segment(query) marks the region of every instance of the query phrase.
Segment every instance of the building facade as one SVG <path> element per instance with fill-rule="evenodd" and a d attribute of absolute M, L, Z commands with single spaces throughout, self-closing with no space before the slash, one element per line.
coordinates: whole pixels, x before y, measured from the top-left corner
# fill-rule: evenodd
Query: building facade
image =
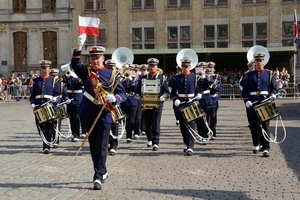
<path fill-rule="evenodd" d="M 200 61 L 214 61 L 218 70 L 225 68 L 241 68 L 246 69 L 247 60 L 246 56 L 248 49 L 254 45 L 264 45 L 270 52 L 269 68 L 279 68 L 286 67 L 292 75 L 296 77 L 296 67 L 294 67 L 294 58 L 296 49 L 293 43 L 293 34 L 294 10 L 300 10 L 300 0 L 294 0 L 173 0 L 85 0 L 79 1 L 73 0 L 75 7 L 73 11 L 73 33 L 77 32 L 78 20 L 77 15 L 100 18 L 100 37 L 89 37 L 86 43 L 85 48 L 91 45 L 101 45 L 107 47 L 107 59 L 117 47 L 129 47 L 135 55 L 134 62 L 138 64 L 145 63 L 148 57 L 157 57 L 160 61 L 160 66 L 166 72 L 171 70 L 175 72 L 177 53 L 183 48 L 191 48 L 196 52 Z M 75 47 L 77 41 L 77 37 L 74 33 L 72 41 Z"/>
<path fill-rule="evenodd" d="M 69 0 L 64 0 L 60 1 L 56 0 L 7 0 L 1 1 L 0 8 L 0 22 L 1 26 L 0 39 L 1 50 L 0 57 L 0 73 L 5 76 L 7 76 L 11 73 L 21 73 L 28 72 L 34 74 L 39 74 L 39 60 L 46 59 L 52 61 L 52 67 L 58 67 L 62 64 L 64 64 L 70 60 L 72 41 L 69 39 L 72 38 L 72 6 Z"/>

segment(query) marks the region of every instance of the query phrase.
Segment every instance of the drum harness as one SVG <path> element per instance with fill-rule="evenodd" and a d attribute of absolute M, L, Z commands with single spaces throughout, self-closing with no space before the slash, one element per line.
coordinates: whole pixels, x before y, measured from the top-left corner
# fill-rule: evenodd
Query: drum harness
<path fill-rule="evenodd" d="M 56 133 L 57 134 L 62 137 L 67 139 L 71 137 L 72 135 L 71 127 L 70 122 L 69 116 L 65 118 L 67 121 L 68 130 L 67 134 L 63 134 L 59 129 L 59 121 L 62 121 L 63 119 L 56 120 L 56 126 L 55 124 L 54 129 Z M 65 106 L 66 102 L 62 102 L 62 103 L 56 105 L 59 106 Z M 73 100 L 72 98 L 71 100 Z"/>

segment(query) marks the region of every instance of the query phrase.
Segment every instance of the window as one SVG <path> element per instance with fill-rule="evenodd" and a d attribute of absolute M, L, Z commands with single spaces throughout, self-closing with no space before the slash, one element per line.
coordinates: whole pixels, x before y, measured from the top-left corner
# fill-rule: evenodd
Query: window
<path fill-rule="evenodd" d="M 154 39 L 154 28 L 145 28 L 145 41 L 153 41 Z"/>
<path fill-rule="evenodd" d="M 228 42 L 219 42 L 217 43 L 218 47 L 219 48 L 228 48 Z"/>
<path fill-rule="evenodd" d="M 205 3 L 204 1 L 205 6 L 209 6 L 214 5 L 214 0 L 205 0 Z"/>
<path fill-rule="evenodd" d="M 47 31 L 43 32 L 43 47 L 44 51 L 43 58 L 52 62 L 52 67 L 57 67 L 57 33 L 53 31 Z"/>
<path fill-rule="evenodd" d="M 43 11 L 46 12 L 50 12 L 55 10 L 56 4 L 56 0 L 43 0 Z"/>
<path fill-rule="evenodd" d="M 142 2 L 141 1 L 143 0 L 133 0 L 133 9 L 142 9 Z"/>
<path fill-rule="evenodd" d="M 13 0 L 13 12 L 25 12 L 26 10 L 26 0 Z"/>
<path fill-rule="evenodd" d="M 27 71 L 26 66 L 27 68 L 27 33 L 25 32 L 20 31 L 18 32 L 13 33 L 14 52 L 14 66 L 16 71 Z"/>
<path fill-rule="evenodd" d="M 263 3 L 267 3 L 267 0 L 242 0 L 242 3 L 245 4 L 256 4 Z"/>
<path fill-rule="evenodd" d="M 99 29 L 99 31 L 98 42 L 105 43 L 106 43 L 106 29 Z"/>
<path fill-rule="evenodd" d="M 227 5 L 228 4 L 228 0 L 218 0 L 218 5 Z"/>
<path fill-rule="evenodd" d="M 168 45 L 168 49 L 177 49 L 178 48 L 178 44 L 176 43 L 169 43 Z"/>
<path fill-rule="evenodd" d="M 224 39 L 228 38 L 228 26 L 226 25 L 218 25 L 218 38 L 223 38 Z"/>
<path fill-rule="evenodd" d="M 243 24 L 243 38 L 253 38 L 253 24 Z"/>
<path fill-rule="evenodd" d="M 204 45 L 205 48 L 214 48 L 215 46 L 214 42 L 205 42 Z"/>
<path fill-rule="evenodd" d="M 190 0 L 168 0 L 168 6 L 169 8 L 184 7 L 190 7 Z"/>
<path fill-rule="evenodd" d="M 190 48 L 190 43 L 181 43 L 180 46 L 180 48 Z"/>
<path fill-rule="evenodd" d="M 257 40 L 256 45 L 260 45 L 266 47 L 267 47 L 267 41 L 263 40 L 265 41 L 258 41 Z"/>
<path fill-rule="evenodd" d="M 146 28 L 133 28 L 132 31 L 132 41 L 133 45 L 132 47 L 136 49 L 142 49 L 143 47 L 146 49 L 154 49 L 154 41 L 155 37 L 154 28 L 152 27 L 148 27 Z"/>
<path fill-rule="evenodd" d="M 257 37 L 267 37 L 267 24 L 265 23 L 261 24 L 257 24 L 256 27 L 257 25 Z"/>
<path fill-rule="evenodd" d="M 133 31 L 133 39 L 132 40 L 136 42 L 142 41 L 142 28 L 134 28 Z"/>
<path fill-rule="evenodd" d="M 243 41 L 242 44 L 243 47 L 252 47 L 253 45 L 253 41 Z"/>
<path fill-rule="evenodd" d="M 85 11 L 101 11 L 105 10 L 105 6 L 104 4 L 105 0 L 85 0 Z"/>
<path fill-rule="evenodd" d="M 142 44 L 133 44 L 132 47 L 134 49 L 142 49 Z"/>
<path fill-rule="evenodd" d="M 216 6 L 221 5 L 228 5 L 228 0 L 205 0 L 204 2 L 204 6 L 213 6 L 218 5 Z"/>
<path fill-rule="evenodd" d="M 190 40 L 190 27 L 181 27 L 181 40 Z"/>
<path fill-rule="evenodd" d="M 145 49 L 154 49 L 154 44 L 145 44 Z"/>
<path fill-rule="evenodd" d="M 291 40 L 283 40 L 282 42 L 282 46 L 293 46 L 294 44 L 293 39 L 289 39 Z"/>
<path fill-rule="evenodd" d="M 182 48 L 182 46 L 190 46 L 190 43 L 186 41 L 190 41 L 191 37 L 190 36 L 190 27 L 188 26 L 183 26 L 181 27 L 168 27 L 168 40 L 170 43 L 168 44 L 168 48 L 172 49 L 178 48 L 178 47 Z M 178 37 L 178 32 L 180 33 L 180 37 Z"/>
<path fill-rule="evenodd" d="M 169 27 L 168 30 L 168 39 L 171 40 L 177 40 L 178 38 L 178 36 L 177 27 Z"/>
<path fill-rule="evenodd" d="M 205 39 L 214 39 L 215 35 L 214 37 L 214 26 L 206 26 L 204 27 L 205 29 Z"/>
<path fill-rule="evenodd" d="M 132 3 L 132 9 L 153 9 L 154 7 L 154 0 L 133 0 Z"/>
<path fill-rule="evenodd" d="M 289 36 L 293 36 L 293 31 L 294 27 L 293 26 L 293 22 L 287 22 L 283 23 L 283 36 L 285 37 Z"/>
<path fill-rule="evenodd" d="M 97 0 L 97 10 L 104 10 L 104 0 Z"/>

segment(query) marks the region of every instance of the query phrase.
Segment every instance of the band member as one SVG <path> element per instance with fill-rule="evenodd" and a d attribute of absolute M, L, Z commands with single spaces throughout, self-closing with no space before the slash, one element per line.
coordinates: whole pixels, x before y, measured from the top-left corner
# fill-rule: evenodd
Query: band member
<path fill-rule="evenodd" d="M 82 88 L 83 84 L 81 80 L 75 73 L 72 68 L 68 67 L 70 68 L 66 70 L 65 79 L 65 90 L 66 88 L 68 98 L 67 103 L 67 112 L 69 116 L 71 128 L 72 136 L 72 141 L 77 143 L 80 139 L 80 118 L 78 114 L 78 109 L 82 101 L 83 97 L 83 93 Z"/>
<path fill-rule="evenodd" d="M 117 122 L 113 122 L 112 125 L 111 131 L 112 135 L 109 135 L 109 154 L 111 155 L 115 155 L 117 153 L 118 141 L 118 135 L 119 125 L 119 121 L 115 121 Z M 105 66 L 107 69 L 114 70 L 118 70 L 118 68 L 116 66 L 116 62 L 114 60 L 110 59 L 109 59 L 105 61 Z"/>
<path fill-rule="evenodd" d="M 210 94 L 212 98 L 212 105 L 210 109 L 211 109 L 211 116 L 208 122 L 210 128 L 213 133 L 212 138 L 210 139 L 214 140 L 216 139 L 216 135 L 217 115 L 217 111 L 219 107 L 219 101 L 220 95 L 222 88 L 222 77 L 218 74 L 220 73 L 215 73 L 215 68 L 214 70 L 215 64 L 214 62 L 208 62 L 206 71 L 207 75 L 212 77 L 212 82 L 209 84 Z"/>
<path fill-rule="evenodd" d="M 159 60 L 155 58 L 150 58 L 146 61 L 148 62 L 148 67 L 149 73 L 141 77 L 139 81 L 138 91 L 142 96 L 141 92 L 142 82 L 143 79 L 151 80 L 155 80 L 159 79 L 160 83 L 160 91 L 158 91 L 159 98 L 158 107 L 148 108 L 143 110 L 143 120 L 145 124 L 147 140 L 147 147 L 151 147 L 152 144 L 152 149 L 153 151 L 157 151 L 159 146 L 160 132 L 160 126 L 163 107 L 165 99 L 168 98 L 169 92 L 167 84 L 163 79 L 163 76 L 157 72 L 157 71 Z"/>
<path fill-rule="evenodd" d="M 139 105 L 138 112 L 140 109 L 140 127 L 141 133 L 142 135 L 146 135 L 146 130 L 145 123 L 143 115 L 144 112 L 141 107 L 141 99 L 138 99 L 139 103 Z M 146 75 L 148 72 L 148 65 L 146 64 L 141 64 L 140 69 L 141 75 L 140 73 L 139 78 Z"/>
<path fill-rule="evenodd" d="M 176 121 L 176 125 L 179 125 L 179 117 L 180 113 L 179 111 L 174 104 L 174 101 L 173 104 L 173 108 L 174 114 Z M 169 85 L 168 86 L 170 89 L 169 89 L 171 93 L 171 89 L 173 87 L 174 81 L 174 80 L 176 80 L 171 77 L 169 81 Z M 182 69 L 180 68 L 182 67 L 176 66 L 176 70 L 177 72 L 174 76 L 181 74 Z"/>
<path fill-rule="evenodd" d="M 121 83 L 119 83 L 116 77 L 116 71 L 105 68 L 103 63 L 105 59 L 104 54 L 105 48 L 100 46 L 92 46 L 88 48 L 90 65 L 86 66 L 81 63 L 80 59 L 82 47 L 86 39 L 86 35 L 84 33 L 78 37 L 78 47 L 73 52 L 73 56 L 71 60 L 71 64 L 76 74 L 82 81 L 84 85 L 84 90 L 82 103 L 79 107 L 78 114 L 86 119 L 87 130 L 90 130 L 88 139 L 90 147 L 90 151 L 93 163 L 94 171 L 93 181 L 94 185 L 93 190 L 101 190 L 103 181 L 107 176 L 107 170 L 106 165 L 108 142 L 109 134 L 112 125 L 116 119 L 116 115 L 112 105 L 115 103 L 120 103 L 126 100 L 125 90 Z M 105 109 L 101 108 L 106 104 Z"/>
<path fill-rule="evenodd" d="M 49 73 L 49 74 L 53 79 L 54 77 L 54 81 L 59 83 L 60 89 L 60 94 L 62 101 L 67 100 L 67 94 L 65 89 L 64 91 L 64 85 L 62 81 L 59 78 L 58 73 L 59 75 L 59 70 L 57 69 L 52 68 Z M 52 138 L 53 142 L 56 136 L 57 138 L 57 139 L 55 143 L 53 144 L 53 148 L 58 148 L 59 144 L 59 134 L 57 137 L 56 134 L 52 134 Z M 53 122 L 57 124 L 57 130 L 59 131 L 61 130 L 61 126 L 62 120 L 60 119 L 56 120 Z M 58 104 L 54 104 L 54 107 L 58 106 L 56 105 Z"/>
<path fill-rule="evenodd" d="M 41 76 L 34 79 L 33 82 L 33 87 L 31 95 L 29 99 L 31 108 L 35 109 L 39 109 L 42 106 L 48 102 L 56 103 L 60 101 L 62 99 L 59 97 L 60 93 L 60 87 L 59 83 L 54 80 L 49 74 L 50 70 L 50 66 L 52 62 L 47 60 L 43 60 L 40 62 L 41 68 Z M 39 124 L 37 117 L 35 117 L 36 124 L 40 135 L 43 134 L 45 138 L 48 142 L 51 142 L 52 134 L 54 134 L 54 132 L 53 121 L 49 121 Z M 47 145 L 43 139 L 43 150 L 44 154 L 48 154 L 50 151 L 50 147 L 48 143 Z"/>
<path fill-rule="evenodd" d="M 253 153 L 258 153 L 260 146 L 258 145 L 262 145 L 263 157 L 269 157 L 269 152 L 270 148 L 269 141 L 266 140 L 262 134 L 262 130 L 253 106 L 261 104 L 262 101 L 269 97 L 271 100 L 275 100 L 277 91 L 276 90 L 276 82 L 272 72 L 264 68 L 264 64 L 265 60 L 264 59 L 266 54 L 262 52 L 255 52 L 253 56 L 254 56 L 255 70 L 252 71 L 245 74 L 243 78 L 242 85 L 243 89 L 242 92 L 242 96 L 249 113 L 250 128 L 252 136 L 253 146 L 254 144 Z M 263 129 L 265 130 L 268 136 L 270 136 L 269 125 L 269 120 L 261 123 Z"/>
<path fill-rule="evenodd" d="M 183 107 L 188 105 L 189 100 L 193 98 L 194 98 L 196 89 L 196 75 L 190 72 L 191 68 L 191 63 L 192 61 L 188 59 L 181 59 L 181 66 L 182 70 L 181 74 L 175 75 L 177 76 L 172 77 L 172 87 L 170 96 L 171 98 L 174 102 L 174 104 L 178 110 Z M 193 153 L 194 143 L 194 139 L 186 126 L 184 116 L 180 113 L 179 118 L 180 128 L 183 139 L 183 141 L 185 146 L 183 151 L 187 154 L 185 155 L 191 156 Z M 195 129 L 195 122 L 193 121 L 188 123 L 187 124 L 193 129 Z"/>
<path fill-rule="evenodd" d="M 141 100 L 140 98 L 136 98 L 137 102 L 138 102 L 136 114 L 135 119 L 134 137 L 134 139 L 138 139 L 140 138 L 141 128 L 141 121 L 142 113 L 141 104 Z M 135 76 L 133 78 L 135 82 L 137 82 L 141 75 L 141 66 L 136 64 L 134 66 Z"/>
<path fill-rule="evenodd" d="M 239 81 L 239 87 L 242 92 L 243 88 L 242 86 L 245 79 L 244 80 L 244 75 L 245 77 L 247 73 L 254 70 L 254 66 L 253 68 L 254 62 L 255 61 L 254 59 L 252 60 L 248 63 L 247 62 L 248 69 L 241 77 Z M 248 127 L 250 128 L 250 119 L 248 110 L 246 107 L 246 111 L 248 123 Z"/>
<path fill-rule="evenodd" d="M 132 75 L 132 73 L 134 69 L 134 65 L 130 65 L 130 68 L 126 70 L 124 74 L 124 78 L 122 81 L 122 83 L 125 89 L 127 97 L 127 100 L 121 103 L 122 110 L 126 113 L 126 135 L 127 141 L 129 144 L 132 140 L 132 134 L 136 127 L 135 125 L 136 113 L 137 113 L 138 101 L 135 96 L 137 92 L 138 83 Z M 135 136 L 134 134 L 134 138 L 138 140 L 139 136 L 137 133 Z"/>

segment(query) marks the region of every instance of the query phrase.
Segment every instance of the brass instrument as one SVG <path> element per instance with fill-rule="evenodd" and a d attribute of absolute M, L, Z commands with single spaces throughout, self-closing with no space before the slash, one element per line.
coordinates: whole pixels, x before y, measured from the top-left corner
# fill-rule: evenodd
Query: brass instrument
<path fill-rule="evenodd" d="M 161 75 L 163 74 L 163 70 L 161 68 L 157 68 L 156 72 Z"/>

